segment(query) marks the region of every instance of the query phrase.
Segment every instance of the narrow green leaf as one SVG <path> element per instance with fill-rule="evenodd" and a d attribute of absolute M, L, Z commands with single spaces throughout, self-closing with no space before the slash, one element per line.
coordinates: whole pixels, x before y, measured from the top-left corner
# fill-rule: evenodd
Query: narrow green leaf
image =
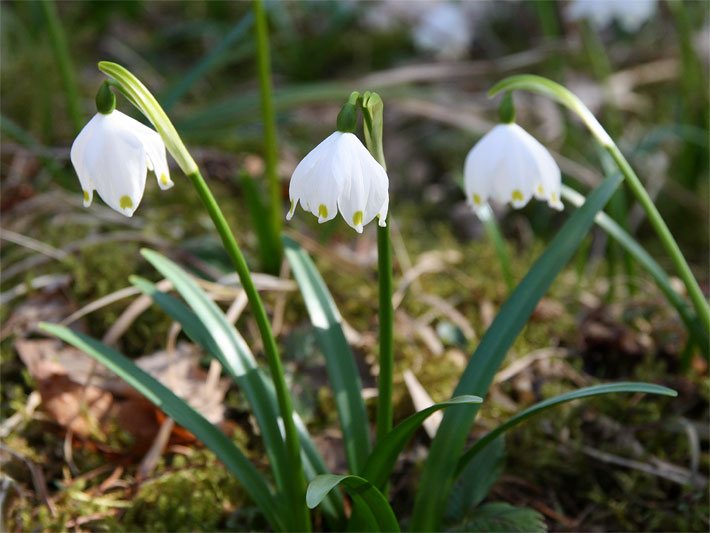
<path fill-rule="evenodd" d="M 357 367 L 352 352 L 343 332 L 341 324 L 342 320 L 337 308 L 323 280 L 308 254 L 292 239 L 283 237 L 285 252 L 309 313 L 316 337 L 326 360 L 326 366 L 341 425 L 347 460 L 351 472 L 359 473 L 363 468 L 370 449 L 370 442 L 367 416 L 361 392 L 361 384 Z"/>
<path fill-rule="evenodd" d="M 162 99 L 164 109 L 168 111 L 185 95 L 198 80 L 203 79 L 208 72 L 224 64 L 224 58 L 233 51 L 233 47 L 250 30 L 254 20 L 253 14 L 249 11 L 242 18 L 209 53 L 204 56 L 191 70 L 184 75 L 180 77 L 179 81 L 168 91 Z"/>
<path fill-rule="evenodd" d="M 461 471 L 453 487 L 447 506 L 446 520 L 450 523 L 459 522 L 486 498 L 491 488 L 503 472 L 505 461 L 505 442 L 503 436 L 499 436 L 483 447 Z"/>
<path fill-rule="evenodd" d="M 618 242 L 652 277 L 661 291 L 666 297 L 668 301 L 676 310 L 691 334 L 695 336 L 698 345 L 707 357 L 710 343 L 707 333 L 702 326 L 695 315 L 691 312 L 689 304 L 673 289 L 669 277 L 663 269 L 643 247 L 626 231 L 610 217 L 603 212 L 599 212 L 596 216 L 595 221 L 607 234 Z M 584 203 L 584 197 L 569 187 L 562 186 L 562 195 L 567 201 L 578 207 Z"/>
<path fill-rule="evenodd" d="M 268 397 L 271 409 L 266 412 L 266 416 L 277 417 L 277 402 L 272 382 L 265 374 L 260 367 L 254 377 L 261 383 L 255 383 L 240 377 L 231 360 L 214 340 L 209 331 L 195 313 L 179 300 L 168 294 L 161 291 L 152 283 L 140 277 L 132 276 L 131 281 L 134 286 L 153 299 L 172 319 L 181 324 L 185 333 L 196 343 L 217 359 L 242 389 L 254 386 Z M 312 479 L 316 476 L 329 473 L 321 456 L 314 444 L 306 427 L 298 414 L 294 412 L 294 421 L 301 442 L 303 466 L 308 480 Z M 327 519 L 335 526 L 342 522 L 344 518 L 342 503 L 339 493 L 333 493 L 322 506 Z M 253 356 L 247 347 L 247 352 L 243 353 L 243 359 L 254 361 Z M 257 416 L 257 423 L 262 424 L 261 416 Z"/>
<path fill-rule="evenodd" d="M 502 307 L 472 356 L 453 395 L 470 394 L 485 396 L 506 354 L 534 310 L 538 302 L 571 257 L 591 228 L 595 216 L 605 205 L 622 180 L 621 174 L 615 174 L 606 178 L 588 197 L 584 205 L 570 217 Z M 457 409 L 446 412 L 433 443 L 420 482 L 411 525 L 412 530 L 436 531 L 446 508 L 446 502 L 453 482 L 458 460 L 463 450 L 469 431 L 479 409 L 474 406 L 470 409 Z"/>
<path fill-rule="evenodd" d="M 245 204 L 250 216 L 256 235 L 261 264 L 265 271 L 271 273 L 278 273 L 280 268 L 283 254 L 281 241 L 279 236 L 280 232 L 276 233 L 270 221 L 271 214 L 263 200 L 265 193 L 248 173 L 242 172 L 240 176 L 240 182 L 245 199 Z M 281 209 L 277 209 L 280 217 Z"/>
<path fill-rule="evenodd" d="M 57 337 L 83 351 L 114 372 L 179 424 L 189 430 L 211 450 L 239 480 L 249 495 L 260 508 L 271 525 L 278 530 L 286 530 L 285 526 L 280 515 L 280 511 L 268 486 L 259 472 L 234 443 L 225 435 L 185 402 L 123 355 L 95 339 L 61 326 L 41 322 L 40 329 Z"/>
<path fill-rule="evenodd" d="M 202 291 L 194 280 L 179 266 L 155 251 L 144 249 L 140 252 L 158 271 L 170 281 L 194 313 L 211 339 L 205 347 L 216 357 L 233 377 L 245 395 L 261 430 L 264 443 L 278 487 L 282 490 L 288 485 L 287 480 L 292 474 L 286 455 L 286 449 L 279 425 L 279 412 L 247 344 L 231 323 L 226 318 L 220 308 Z M 153 293 L 153 295 L 165 304 L 167 297 Z M 187 331 L 199 327 L 194 324 L 189 324 Z"/>
<path fill-rule="evenodd" d="M 361 515 L 360 519 L 370 523 L 369 531 L 399 531 L 399 526 L 396 518 L 387 500 L 375 486 L 365 479 L 352 475 L 330 475 L 317 476 L 308 486 L 306 498 L 308 507 L 312 509 L 319 505 L 328 493 L 339 485 L 343 486 L 357 505 L 370 513 L 371 517 L 369 520 Z"/>
<path fill-rule="evenodd" d="M 410 416 L 391 430 L 384 438 L 379 441 L 368 458 L 362 476 L 378 487 L 383 487 L 387 482 L 397 458 L 415 432 L 428 417 L 435 412 L 453 406 L 480 404 L 483 400 L 478 396 L 463 395 L 431 406 Z"/>
<path fill-rule="evenodd" d="M 673 397 L 677 396 L 677 392 L 669 388 L 654 384 L 635 382 L 622 382 L 618 383 L 605 384 L 587 387 L 556 396 L 533 405 L 517 414 L 477 441 L 461 458 L 457 467 L 457 474 L 461 472 L 472 459 L 493 440 L 508 430 L 531 417 L 555 406 L 563 403 L 589 397 L 618 393 L 646 393 Z"/>

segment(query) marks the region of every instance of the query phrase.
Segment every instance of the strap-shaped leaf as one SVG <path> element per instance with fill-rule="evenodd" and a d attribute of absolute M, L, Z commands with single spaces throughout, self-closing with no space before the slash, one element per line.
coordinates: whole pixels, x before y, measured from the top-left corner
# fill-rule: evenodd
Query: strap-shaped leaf
<path fill-rule="evenodd" d="M 358 529 L 372 531 L 399 531 L 399 526 L 395 516 L 387 500 L 375 486 L 365 479 L 352 475 L 334 475 L 330 474 L 316 477 L 308 486 L 306 498 L 308 507 L 312 509 L 319 505 L 329 492 L 339 485 L 343 486 L 350 495 L 354 502 L 354 506 L 358 511 Z"/>
<path fill-rule="evenodd" d="M 608 201 L 622 180 L 620 173 L 606 178 L 588 197 L 584 205 L 570 216 L 559 232 L 503 305 L 472 356 L 453 395 L 472 394 L 485 397 L 494 377 L 506 354 L 534 310 L 537 304 L 572 256 L 594 223 L 594 218 Z M 433 442 L 421 478 L 410 529 L 429 531 L 438 530 L 455 475 L 458 461 L 463 451 L 469 431 L 478 411 L 478 407 L 474 406 L 470 409 L 457 409 L 446 412 Z"/>
<path fill-rule="evenodd" d="M 385 486 L 397 458 L 412 436 L 425 420 L 435 412 L 439 410 L 454 406 L 462 406 L 481 403 L 482 399 L 476 396 L 464 395 L 439 403 L 435 404 L 412 415 L 396 426 L 377 444 L 368 458 L 362 476 L 378 487 Z"/>
<path fill-rule="evenodd" d="M 370 449 L 370 441 L 366 411 L 362 398 L 360 378 L 353 354 L 343 332 L 341 324 L 342 320 L 337 308 L 323 280 L 310 257 L 294 240 L 284 236 L 285 253 L 300 289 L 315 331 L 317 340 L 326 360 L 326 366 L 342 430 L 347 460 L 351 472 L 358 473 L 362 471 Z"/>
<path fill-rule="evenodd" d="M 179 397 L 120 353 L 97 340 L 59 325 L 42 323 L 39 328 L 57 337 L 83 351 L 114 372 L 179 424 L 189 430 L 211 450 L 239 480 L 246 491 L 262 511 L 269 522 L 275 529 L 286 530 L 285 525 L 271 491 L 262 476 L 254 466 L 231 440 Z"/>
<path fill-rule="evenodd" d="M 457 473 L 460 473 L 473 458 L 492 441 L 508 430 L 531 417 L 560 404 L 584 398 L 609 394 L 622 393 L 646 393 L 673 397 L 677 396 L 677 392 L 670 388 L 654 384 L 635 382 L 621 382 L 587 387 L 559 395 L 528 407 L 497 427 L 477 441 L 461 458 L 457 467 Z"/>
<path fill-rule="evenodd" d="M 206 351 L 216 358 L 241 387 L 256 386 L 259 390 L 265 391 L 272 409 L 266 415 L 273 417 L 277 416 L 277 402 L 272 382 L 260 368 L 254 377 L 262 383 L 255 383 L 243 380 L 243 376 L 239 376 L 236 369 L 232 366 L 230 358 L 226 357 L 224 351 L 215 342 L 210 333 L 194 312 L 179 300 L 168 294 L 159 290 L 156 285 L 140 277 L 132 276 L 131 281 L 134 286 L 153 299 L 172 319 L 181 324 L 185 333 L 196 343 L 203 347 Z M 294 420 L 302 446 L 302 460 L 307 479 L 312 479 L 316 476 L 329 473 L 321 456 L 315 446 L 305 425 L 298 414 L 294 412 Z M 339 493 L 334 493 L 323 503 L 323 510 L 333 525 L 339 524 L 344 518 L 342 503 Z M 248 359 L 254 360 L 251 351 L 247 348 L 248 352 L 243 355 Z M 257 422 L 262 422 L 257 416 Z"/>
<path fill-rule="evenodd" d="M 280 414 L 272 396 L 264 385 L 264 380 L 247 344 L 231 323 L 227 320 L 222 311 L 200 288 L 194 280 L 181 267 L 155 251 L 144 249 L 140 252 L 164 277 L 171 281 L 174 287 L 181 295 L 211 339 L 205 347 L 216 357 L 233 377 L 243 392 L 259 425 L 263 440 L 277 485 L 282 490 L 287 487 L 291 469 L 287 459 L 285 445 L 279 424 Z M 168 295 L 160 296 L 154 293 L 154 296 L 163 302 L 167 301 Z M 189 323 L 187 332 L 194 330 L 199 326 Z"/>

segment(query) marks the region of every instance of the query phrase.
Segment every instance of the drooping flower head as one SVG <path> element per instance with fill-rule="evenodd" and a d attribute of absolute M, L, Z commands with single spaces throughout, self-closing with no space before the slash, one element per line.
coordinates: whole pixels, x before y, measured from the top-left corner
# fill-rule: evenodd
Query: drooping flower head
<path fill-rule="evenodd" d="M 70 154 L 72 163 L 79 178 L 83 192 L 83 203 L 86 208 L 92 203 L 94 190 L 113 209 L 129 217 L 133 215 L 143 196 L 146 181 L 147 171 L 153 171 L 161 189 L 166 190 L 172 187 L 166 156 L 166 149 L 161 137 L 157 132 L 115 109 L 115 99 L 108 86 L 104 85 L 97 96 L 97 106 L 99 111 L 81 131 L 73 143 Z"/>
<path fill-rule="evenodd" d="M 298 204 L 318 218 L 319 224 L 333 219 L 339 211 L 347 223 L 359 233 L 363 232 L 363 227 L 378 216 L 380 226 L 385 226 L 389 201 L 388 189 L 390 185 L 386 171 L 374 158 L 352 131 L 336 131 L 314 148 L 297 166 L 293 173 L 289 187 L 290 205 L 287 220 L 291 219 Z"/>
<path fill-rule="evenodd" d="M 468 202 L 476 209 L 481 208 L 486 205 L 489 199 L 502 204 L 509 203 L 516 208 L 524 207 L 533 197 L 546 201 L 551 208 L 563 210 L 561 199 L 561 171 L 547 149 L 521 127 L 514 123 L 512 113 L 509 120 L 496 126 L 489 132 L 471 149 L 466 158 L 464 166 L 464 186 Z"/>

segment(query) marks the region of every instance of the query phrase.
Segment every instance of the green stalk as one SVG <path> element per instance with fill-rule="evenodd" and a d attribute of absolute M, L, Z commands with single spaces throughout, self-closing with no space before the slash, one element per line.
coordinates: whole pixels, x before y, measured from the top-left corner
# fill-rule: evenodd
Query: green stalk
<path fill-rule="evenodd" d="M 276 122 L 272 96 L 272 87 L 268 27 L 266 16 L 262 0 L 254 0 L 253 6 L 254 10 L 261 108 L 262 112 L 264 139 L 265 172 L 267 180 L 270 199 L 268 223 L 270 227 L 271 241 L 268 247 L 270 253 L 262 253 L 262 261 L 266 269 L 273 274 L 278 273 L 283 255 L 283 250 L 280 238 L 282 224 L 280 180 L 277 171 L 277 149 Z"/>
<path fill-rule="evenodd" d="M 624 176 L 630 190 L 645 211 L 651 225 L 656 232 L 671 260 L 678 274 L 683 281 L 699 318 L 706 330 L 710 330 L 710 307 L 697 281 L 670 230 L 638 177 L 615 143 L 604 148 L 611 156 Z"/>
<path fill-rule="evenodd" d="M 588 20 L 584 20 L 581 26 L 581 32 L 583 45 L 586 50 L 592 72 L 602 86 L 609 104 L 603 107 L 603 117 L 609 131 L 615 136 L 619 134 L 621 130 L 622 118 L 611 91 L 609 80 L 613 72 L 612 64 L 601 39 Z M 617 284 L 617 268 L 620 257 L 623 261 L 627 279 L 633 279 L 634 275 L 633 263 L 629 255 L 622 251 L 616 242 L 612 241 L 608 246 L 608 260 L 610 284 L 607 296 L 609 300 L 613 299 L 614 290 Z M 623 185 L 616 192 L 608 204 L 609 214 L 628 232 L 628 212 L 625 192 Z M 634 293 L 633 285 L 629 285 L 629 292 Z"/>
<path fill-rule="evenodd" d="M 376 421 L 376 442 L 380 442 L 391 430 L 393 421 L 392 390 L 393 386 L 393 353 L 394 349 L 392 293 L 393 289 L 392 266 L 392 257 L 389 226 L 378 226 L 377 234 L 378 252 L 379 309 L 379 317 L 380 331 L 379 340 L 380 344 L 379 365 L 378 394 Z"/>
<path fill-rule="evenodd" d="M 637 175 L 610 136 L 580 99 L 565 87 L 545 78 L 532 75 L 515 75 L 501 81 L 488 92 L 490 96 L 503 92 L 515 90 L 527 90 L 548 96 L 577 114 L 604 149 L 612 158 L 620 170 L 630 190 L 645 211 L 651 225 L 657 234 L 662 244 L 684 284 L 704 328 L 710 332 L 710 307 L 702 291 L 678 245 Z"/>
<path fill-rule="evenodd" d="M 478 217 L 483 223 L 485 231 L 493 246 L 500 265 L 504 280 L 509 292 L 512 292 L 515 287 L 515 283 L 512 271 L 510 257 L 504 240 L 497 222 L 490 207 L 486 206 L 478 210 Z"/>
<path fill-rule="evenodd" d="M 76 133 L 81 130 L 83 122 L 80 104 L 80 97 L 74 69 L 68 47 L 65 34 L 55 4 L 52 0 L 42 0 L 40 4 L 47 23 L 47 27 L 53 50 L 63 83 L 66 95 L 66 100 L 69 117 Z"/>
<path fill-rule="evenodd" d="M 380 442 L 392 429 L 393 415 L 392 396 L 394 356 L 394 335 L 393 331 L 394 313 L 392 305 L 393 282 L 392 265 L 392 250 L 388 225 L 378 227 L 377 239 L 378 245 L 378 260 L 380 348 L 379 359 L 378 394 L 376 418 L 376 442 Z M 386 163 L 383 150 L 383 103 L 378 94 L 367 91 L 362 98 L 363 119 L 367 149 L 386 171 Z"/>
<path fill-rule="evenodd" d="M 275 339 L 262 301 L 253 282 L 245 259 L 216 200 L 200 172 L 197 170 L 187 175 L 212 219 L 238 275 L 243 288 L 248 298 L 264 344 L 264 349 L 276 392 L 280 412 L 284 423 L 286 447 L 290 463 L 293 468 L 293 475 L 288 478 L 290 504 L 294 513 L 292 529 L 300 531 L 310 531 L 311 527 L 309 515 L 305 505 L 306 484 L 301 459 L 301 449 L 293 417 L 293 407 L 284 376 L 284 372 Z"/>

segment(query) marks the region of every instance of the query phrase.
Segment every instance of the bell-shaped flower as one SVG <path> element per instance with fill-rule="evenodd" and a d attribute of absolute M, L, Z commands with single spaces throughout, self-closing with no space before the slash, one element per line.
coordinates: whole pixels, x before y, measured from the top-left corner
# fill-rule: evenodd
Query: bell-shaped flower
<path fill-rule="evenodd" d="M 361 234 L 363 227 L 378 216 L 380 226 L 385 226 L 389 199 L 388 191 L 389 183 L 386 171 L 373 157 L 353 133 L 336 131 L 314 148 L 297 166 L 292 176 L 289 189 L 290 201 L 290 209 L 287 215 L 287 220 L 291 219 L 299 202 L 303 208 L 317 217 L 320 223 L 333 219 L 339 211 L 348 224 Z"/>
<path fill-rule="evenodd" d="M 561 199 L 561 173 L 558 166 L 546 148 L 523 129 L 515 123 L 504 123 L 496 126 L 489 132 L 471 149 L 466 158 L 464 168 L 464 185 L 468 202 L 476 209 L 484 207 L 489 199 L 502 204 L 509 203 L 517 209 L 526 205 L 532 197 L 546 201 L 551 208 L 563 210 Z"/>
<path fill-rule="evenodd" d="M 166 156 L 166 149 L 160 134 L 116 109 L 106 114 L 99 112 L 89 121 L 76 138 L 71 149 L 71 160 L 78 176 L 83 190 L 84 206 L 88 207 L 92 202 L 94 190 L 113 209 L 127 216 L 132 216 L 143 196 L 146 181 L 147 171 L 153 171 L 161 189 L 166 190 L 172 187 Z"/>

